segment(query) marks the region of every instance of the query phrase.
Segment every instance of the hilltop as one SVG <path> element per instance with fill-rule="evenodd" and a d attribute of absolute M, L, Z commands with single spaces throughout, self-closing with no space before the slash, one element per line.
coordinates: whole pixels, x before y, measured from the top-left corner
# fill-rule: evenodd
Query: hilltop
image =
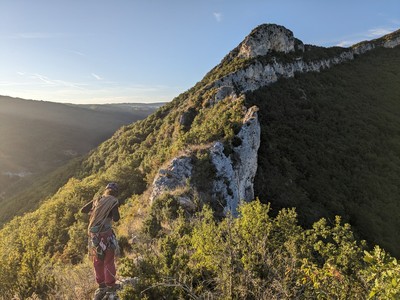
<path fill-rule="evenodd" d="M 306 299 L 322 297 L 351 298 L 388 298 L 398 296 L 398 264 L 391 254 L 398 257 L 398 217 L 399 124 L 400 32 L 347 48 L 326 48 L 304 44 L 282 25 L 266 24 L 256 28 L 196 85 L 143 120 L 121 128 L 80 162 L 72 178 L 37 210 L 6 224 L 0 234 L 0 285 L 3 290 L 26 297 L 35 292 L 40 295 L 51 293 L 71 297 L 63 279 L 72 271 L 85 270 L 86 228 L 87 219 L 78 213 L 79 207 L 101 191 L 108 181 L 119 182 L 122 218 L 115 228 L 125 256 L 120 262 L 120 275 L 134 277 L 135 283 L 124 290 L 122 299 L 138 299 L 144 296 L 155 299 L 167 296 L 173 299 L 202 297 L 258 299 L 262 296 L 271 299 Z M 79 279 L 73 282 L 86 298 L 90 293 Z M 8 278 L 18 278 L 19 290 Z M 22 233 L 29 228 L 32 234 L 28 237 Z"/>

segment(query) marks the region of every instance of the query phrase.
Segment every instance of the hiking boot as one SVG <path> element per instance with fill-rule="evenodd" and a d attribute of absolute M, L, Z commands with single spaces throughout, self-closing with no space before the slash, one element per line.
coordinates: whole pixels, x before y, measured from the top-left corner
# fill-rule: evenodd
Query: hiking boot
<path fill-rule="evenodd" d="M 120 284 L 115 284 L 112 286 L 108 286 L 107 289 L 107 293 L 109 292 L 114 293 L 119 290 L 123 288 L 122 287 Z"/>
<path fill-rule="evenodd" d="M 121 289 L 121 286 L 119 284 L 115 284 L 115 285 L 107 287 L 107 290 L 104 298 L 102 299 L 113 300 L 118 300 L 119 298 L 117 294 L 117 291 Z"/>
<path fill-rule="evenodd" d="M 108 290 L 107 287 L 103 287 L 105 288 L 99 288 L 95 291 L 94 298 L 93 300 L 102 300 L 106 294 L 107 290 Z"/>

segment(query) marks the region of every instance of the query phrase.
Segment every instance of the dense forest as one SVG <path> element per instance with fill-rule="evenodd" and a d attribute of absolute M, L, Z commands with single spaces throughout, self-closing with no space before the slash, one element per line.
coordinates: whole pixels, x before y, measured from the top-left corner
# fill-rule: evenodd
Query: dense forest
<path fill-rule="evenodd" d="M 374 244 L 379 244 L 399 257 L 400 234 L 398 234 L 400 209 L 400 117 L 400 48 L 390 49 L 381 48 L 358 57 L 353 61 L 319 73 L 302 74 L 290 79 L 283 79 L 275 84 L 257 91 L 247 97 L 248 104 L 260 106 L 260 118 L 262 125 L 262 140 L 259 152 L 258 172 L 255 182 L 256 193 L 260 198 L 272 203 L 274 208 L 296 207 L 302 224 L 310 225 L 322 217 L 328 217 L 333 220 L 335 215 L 341 215 L 345 221 L 350 223 L 361 237 Z"/>
<path fill-rule="evenodd" d="M 393 299 L 400 297 L 400 270 L 396 259 L 398 240 L 397 236 L 399 204 L 397 200 L 399 156 L 399 49 L 376 49 L 349 62 L 318 73 L 300 74 L 249 94 L 226 98 L 211 106 L 215 90 L 209 88 L 209 82 L 233 69 L 240 68 L 247 61 L 230 61 L 215 68 L 199 83 L 145 119 L 123 127 L 89 154 L 54 177 L 63 180 L 68 173 L 72 177 L 36 210 L 15 218 L 0 230 L 0 289 L 3 298 L 90 299 L 96 287 L 90 263 L 87 257 L 86 216 L 79 213 L 80 207 L 102 191 L 107 182 L 116 181 L 120 185 L 121 219 L 115 226 L 121 250 L 118 269 L 120 279 L 129 277 L 131 283 L 120 292 L 120 299 Z M 258 105 L 262 132 L 258 171 L 255 187 L 260 200 L 241 204 L 238 218 L 221 218 L 207 190 L 208 185 L 215 175 L 207 147 L 216 140 L 222 141 L 229 156 L 246 111 L 243 106 Z M 163 195 L 149 203 L 150 187 L 158 170 L 172 159 L 183 153 L 190 156 L 197 175 L 190 179 L 185 187 Z M 190 211 L 180 205 L 178 199 L 182 195 L 190 197 L 195 205 Z"/>

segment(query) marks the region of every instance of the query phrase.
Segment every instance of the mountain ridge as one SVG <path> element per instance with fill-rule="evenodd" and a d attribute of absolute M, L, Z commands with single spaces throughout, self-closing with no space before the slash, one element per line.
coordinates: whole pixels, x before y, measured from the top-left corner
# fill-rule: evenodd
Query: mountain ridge
<path fill-rule="evenodd" d="M 126 248 L 130 248 L 128 240 L 134 235 L 139 235 L 135 242 L 167 249 L 165 270 L 173 268 L 175 254 L 174 250 L 179 248 L 173 237 L 167 234 L 174 229 L 169 221 L 177 219 L 180 235 L 185 230 L 178 217 L 193 214 L 204 204 L 211 206 L 214 214 L 219 219 L 236 210 L 238 197 L 252 198 L 251 187 L 239 183 L 252 182 L 252 170 L 244 178 L 239 174 L 244 167 L 267 166 L 260 160 L 270 160 L 264 153 L 260 158 L 257 145 L 260 140 L 262 149 L 281 149 L 289 146 L 289 156 L 281 157 L 275 152 L 277 164 L 263 172 L 282 168 L 284 177 L 274 178 L 283 183 L 273 192 L 271 184 L 265 187 L 267 195 L 280 193 L 291 196 L 291 183 L 306 181 L 308 174 L 303 172 L 302 160 L 296 170 L 290 155 L 298 153 L 303 156 L 318 157 L 311 151 L 319 151 L 312 145 L 329 143 L 330 131 L 319 131 L 317 143 L 301 134 L 306 129 L 295 122 L 301 122 L 307 126 L 312 122 L 319 126 L 320 111 L 326 114 L 336 127 L 339 137 L 352 128 L 341 127 L 334 122 L 343 112 L 343 104 L 324 97 L 318 102 L 313 101 L 321 90 L 315 89 L 301 91 L 302 85 L 297 86 L 294 81 L 307 75 L 315 88 L 335 86 L 329 81 L 332 77 L 341 84 L 335 74 L 346 71 L 355 61 L 367 70 L 366 65 L 379 66 L 380 59 L 393 69 L 376 69 L 383 74 L 391 74 L 388 81 L 392 86 L 395 95 L 399 72 L 395 64 L 386 63 L 397 58 L 398 48 L 390 49 L 368 46 L 350 59 L 353 50 L 340 48 L 324 49 L 317 47 L 305 46 L 303 53 L 301 49 L 286 53 L 273 52 L 247 59 L 242 57 L 224 60 L 191 89 L 180 95 L 145 119 L 119 129 L 112 137 L 90 153 L 80 165 L 79 173 L 36 211 L 11 221 L 0 233 L 1 238 L 25 242 L 16 228 L 26 228 L 30 223 L 43 225 L 35 227 L 36 235 L 52 237 L 37 246 L 37 253 L 44 258 L 28 273 L 34 277 L 49 264 L 48 256 L 57 261 L 80 263 L 86 248 L 85 219 L 77 213 L 80 206 L 103 188 L 108 181 L 118 181 L 121 191 L 120 198 L 126 203 L 122 208 L 122 219 L 116 228 Z M 323 260 L 323 245 L 336 249 L 333 242 L 322 239 L 313 245 L 313 251 L 319 253 L 309 274 L 319 271 L 320 264 L 329 269 L 322 269 L 329 274 L 338 271 L 333 268 L 341 263 L 326 257 L 327 265 Z M 0 266 L 6 277 L 25 270 L 15 262 L 8 261 L 8 247 L 18 247 L 12 243 L 0 245 L 3 261 L 9 264 Z M 265 114 L 272 120 L 276 118 L 278 126 L 283 118 L 279 114 L 289 117 L 272 133 L 284 139 L 280 144 L 274 142 L 265 130 Z M 288 72 L 278 72 L 281 64 L 296 65 L 299 52 L 305 55 L 297 65 L 301 71 L 304 66 L 319 72 L 296 72 L 296 68 L 289 67 Z M 295 148 L 304 144 L 293 144 L 291 136 L 286 134 L 291 126 L 300 140 L 304 137 L 308 152 Z M 266 87 L 280 86 L 276 98 L 263 96 L 264 90 L 257 89 Z M 125 269 L 139 271 L 140 261 L 126 259 Z M 212 269 L 207 269 L 209 263 L 202 266 L 198 280 L 208 279 Z M 264 106 L 271 99 L 280 104 L 277 111 L 266 111 Z M 162 192 L 148 201 L 160 177 L 166 177 L 159 186 Z M 326 277 L 329 281 L 351 275 L 337 266 L 339 274 Z M 26 250 L 18 250 L 16 254 L 23 262 L 32 255 Z M 312 196 L 310 209 L 317 209 L 325 204 Z M 163 184 L 177 174 L 184 175 L 169 187 Z M 211 228 L 207 238 L 214 238 L 212 228 L 213 222 L 206 218 L 205 228 Z M 382 136 L 396 137 L 396 130 L 388 127 Z M 243 136 L 245 128 L 256 128 L 259 121 L 262 131 L 251 130 Z M 340 178 L 344 173 L 326 175 L 331 180 Z M 261 175 L 254 175 L 259 185 L 266 181 Z M 328 92 L 338 96 L 345 91 L 332 89 Z M 335 60 L 336 54 L 347 53 L 343 60 Z M 382 94 L 389 102 L 383 108 L 391 107 L 392 98 Z M 324 107 L 323 103 L 338 104 L 338 108 Z M 246 89 L 247 85 L 257 87 L 253 91 L 262 95 L 251 95 L 252 88 Z M 37 281 L 36 292 L 45 289 Z M 252 151 L 242 150 L 244 144 L 249 145 Z M 343 239 L 350 244 L 356 244 L 347 236 Z M 60 225 L 51 228 L 44 226 L 48 223 Z M 253 63 L 259 65 L 260 69 L 250 69 Z M 163 268 L 151 265 L 157 271 L 164 272 Z M 324 161 L 317 160 L 314 164 L 323 166 Z M 291 177 L 295 171 L 304 177 Z M 299 201 L 306 199 L 310 195 L 305 193 Z M 354 101 L 355 106 L 369 107 Z M 234 73 L 241 72 L 248 67 L 243 76 Z M 319 181 L 321 187 L 327 187 L 326 183 Z M 156 241 L 151 245 L 148 235 Z M 370 99 L 369 93 L 360 100 Z M 245 142 L 251 136 L 255 142 Z M 277 220 L 287 220 L 279 214 Z M 29 241 L 32 245 L 37 245 L 37 240 Z M 279 228 L 283 232 L 288 228 L 284 226 Z M 358 251 L 356 257 L 362 260 Z M 13 263 L 14 269 L 7 267 Z M 7 288 L 5 280 L 2 287 Z M 293 38 L 294 43 L 301 43 Z"/>

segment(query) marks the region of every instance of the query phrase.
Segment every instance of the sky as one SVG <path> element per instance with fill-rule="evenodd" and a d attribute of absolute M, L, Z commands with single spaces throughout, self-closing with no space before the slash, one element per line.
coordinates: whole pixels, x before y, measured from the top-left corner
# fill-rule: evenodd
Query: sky
<path fill-rule="evenodd" d="M 88 104 L 92 103 L 167 102 L 193 86 L 230 51 L 238 45 L 256 26 L 266 23 L 280 24 L 294 32 L 295 37 L 307 44 L 329 47 L 338 45 L 346 47 L 361 41 L 374 39 L 400 28 L 400 0 L 192 0 L 0 0 L 0 95 L 57 102 Z"/>

